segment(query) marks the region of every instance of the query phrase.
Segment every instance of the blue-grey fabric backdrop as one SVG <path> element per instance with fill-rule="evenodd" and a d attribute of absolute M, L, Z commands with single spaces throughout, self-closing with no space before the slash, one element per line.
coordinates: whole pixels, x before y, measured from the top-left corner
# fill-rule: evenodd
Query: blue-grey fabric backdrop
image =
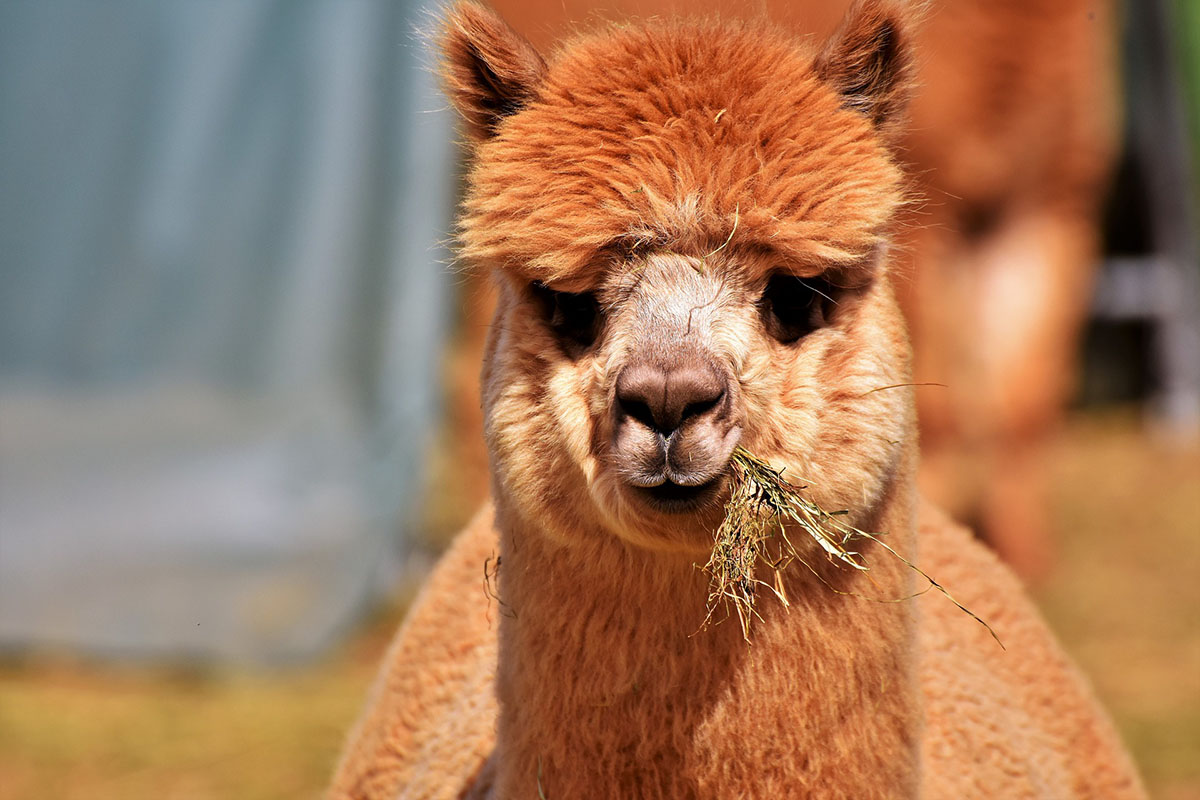
<path fill-rule="evenodd" d="M 438 395 L 437 375 L 447 287 L 444 242 L 452 208 L 453 136 L 419 30 L 432 27 L 432 0 L 5 0 L 0 3 L 0 648 L 61 645 L 100 652 L 272 660 L 313 654 L 354 616 L 403 556 L 401 531 L 411 522 Z"/>

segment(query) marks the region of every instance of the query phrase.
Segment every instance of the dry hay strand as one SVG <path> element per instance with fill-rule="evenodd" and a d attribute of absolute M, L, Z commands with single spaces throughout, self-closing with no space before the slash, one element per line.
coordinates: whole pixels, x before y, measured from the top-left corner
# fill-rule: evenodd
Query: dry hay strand
<path fill-rule="evenodd" d="M 761 618 L 755 609 L 760 589 L 765 587 L 786 607 L 790 606 L 781 576 L 794 561 L 803 565 L 834 592 L 881 602 L 902 602 L 935 589 L 987 629 L 1003 649 L 1003 644 L 987 623 L 956 600 L 943 586 L 881 539 L 882 533 L 864 532 L 845 521 L 849 511 L 828 512 L 801 493 L 808 487 L 793 485 L 767 463 L 738 446 L 731 456 L 731 492 L 724 519 L 715 534 L 711 557 L 702 569 L 711 579 L 703 628 L 736 614 L 745 639 L 748 643 L 752 619 Z M 840 567 L 867 573 L 870 568 L 863 554 L 854 548 L 861 542 L 872 541 L 921 576 L 929 585 L 909 596 L 894 599 L 876 598 L 841 590 L 831 585 L 800 553 L 789 537 L 787 527 L 789 521 L 814 540 L 831 562 Z M 756 577 L 758 562 L 766 564 L 774 578 L 770 584 Z M 726 613 L 719 620 L 715 616 L 719 608 Z"/>

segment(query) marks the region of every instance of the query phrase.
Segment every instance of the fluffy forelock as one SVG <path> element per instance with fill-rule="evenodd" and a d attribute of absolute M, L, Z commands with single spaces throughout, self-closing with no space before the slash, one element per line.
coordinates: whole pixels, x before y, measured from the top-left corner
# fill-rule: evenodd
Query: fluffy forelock
<path fill-rule="evenodd" d="M 545 80 L 528 106 L 502 122 L 496 136 L 480 144 L 475 153 L 461 231 L 463 257 L 470 265 L 511 270 L 526 278 L 569 288 L 595 285 L 598 272 L 619 253 L 656 248 L 701 255 L 725 244 L 775 253 L 782 268 L 810 275 L 832 266 L 864 270 L 903 197 L 901 172 L 865 117 L 843 107 L 842 99 L 813 73 L 814 54 L 800 42 L 762 23 L 659 22 L 640 27 L 615 28 L 577 40 L 552 60 Z"/>

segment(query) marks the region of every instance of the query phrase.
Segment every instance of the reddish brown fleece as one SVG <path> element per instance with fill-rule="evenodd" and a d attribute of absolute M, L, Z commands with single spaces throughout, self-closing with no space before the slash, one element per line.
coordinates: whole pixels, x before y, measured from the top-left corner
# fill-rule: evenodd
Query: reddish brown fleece
<path fill-rule="evenodd" d="M 1131 764 L 1089 688 L 1061 650 L 1010 572 L 968 534 L 931 507 L 924 505 L 919 526 L 923 567 L 943 581 L 959 600 L 986 619 L 1008 648 L 1002 651 L 984 629 L 936 593 L 919 600 L 918 641 L 925 727 L 921 740 L 924 776 L 918 796 L 927 800 L 1055 798 L 1144 798 Z M 495 671 L 496 605 L 481 594 L 483 563 L 498 546 L 497 535 L 483 515 L 464 532 L 440 564 L 388 656 L 362 722 L 350 739 L 329 798 L 455 798 L 482 768 L 494 741 L 497 708 L 490 686 L 479 678 Z M 736 747 L 738 761 L 755 764 L 756 754 Z M 557 643 L 554 647 L 569 651 L 579 644 Z M 758 766 L 785 770 L 787 762 Z"/>
<path fill-rule="evenodd" d="M 916 508 L 916 433 L 908 343 L 889 279 L 888 247 L 905 194 L 891 147 L 911 68 L 906 17 L 896 3 L 861 0 L 830 44 L 817 54 L 765 26 L 674 23 L 604 31 L 547 62 L 496 17 L 473 4 L 456 7 L 444 42 L 450 91 L 477 142 L 462 234 L 465 258 L 500 277 L 501 294 L 485 361 L 483 395 L 496 511 L 479 516 L 443 560 L 404 626 L 330 790 L 333 798 L 454 797 L 529 798 L 1139 798 L 1143 792 L 1109 724 L 1005 568 L 934 512 Z M 789 608 L 763 594 L 749 644 L 734 623 L 697 631 L 705 615 L 706 579 L 700 570 L 721 505 L 671 511 L 646 502 L 622 477 L 613 438 L 615 380 L 648 332 L 638 326 L 677 331 L 655 343 L 666 353 L 697 346 L 736 383 L 742 445 L 807 483 L 808 496 L 866 529 L 885 531 L 894 551 L 918 558 L 962 600 L 987 618 L 1010 649 L 1003 652 L 977 623 L 934 594 L 918 602 L 894 602 L 919 587 L 912 571 L 870 541 L 855 544 L 872 566 L 867 574 L 826 565 L 814 544 L 800 549 L 815 571 L 789 569 L 781 583 Z M 798 340 L 777 340 L 762 315 L 771 277 L 818 279 L 835 295 L 822 322 Z M 533 279 L 596 297 L 603 332 L 586 345 L 567 347 L 538 303 Z M 483 594 L 484 564 L 494 551 L 502 557 L 495 603 Z"/>

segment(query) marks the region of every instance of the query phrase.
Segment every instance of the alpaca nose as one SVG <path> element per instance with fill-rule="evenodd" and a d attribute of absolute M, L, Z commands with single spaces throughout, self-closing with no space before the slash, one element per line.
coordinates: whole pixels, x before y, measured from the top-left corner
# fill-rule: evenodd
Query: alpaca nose
<path fill-rule="evenodd" d="M 728 393 L 726 377 L 712 365 L 698 357 L 667 366 L 643 362 L 629 365 L 619 374 L 616 386 L 616 401 L 619 414 L 626 418 L 631 418 L 668 439 L 677 430 L 689 421 L 717 415 Z"/>

